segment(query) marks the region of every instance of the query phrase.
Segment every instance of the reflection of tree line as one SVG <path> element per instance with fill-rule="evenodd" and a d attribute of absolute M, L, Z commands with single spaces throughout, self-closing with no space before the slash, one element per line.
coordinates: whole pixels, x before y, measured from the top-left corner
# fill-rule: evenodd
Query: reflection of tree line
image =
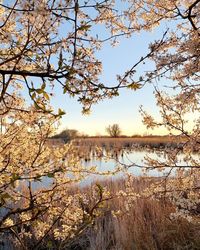
<path fill-rule="evenodd" d="M 168 136 L 170 135 L 162 136 L 156 136 L 151 135 L 147 136 L 141 136 L 137 135 L 130 137 L 124 136 L 120 136 L 121 130 L 118 124 L 109 125 L 106 130 L 111 137 L 102 136 L 90 137 L 81 133 L 75 129 L 65 129 L 60 132 L 49 139 L 49 143 L 55 146 L 63 145 L 61 144 L 71 142 L 80 148 L 78 149 L 80 158 L 82 159 L 84 158 L 86 162 L 95 157 L 100 158 L 104 156 L 101 151 L 103 150 L 106 155 L 108 154 L 112 157 L 117 158 L 123 155 L 124 151 L 128 152 L 134 150 L 159 150 L 157 151 L 168 149 L 177 149 L 180 151 L 182 151 L 186 141 L 186 138 L 183 136 L 178 138 L 178 140 L 176 136 Z M 199 152 L 199 147 L 197 146 L 193 148 L 193 152 Z M 95 147 L 99 147 L 98 151 Z"/>
<path fill-rule="evenodd" d="M 156 152 L 176 149 L 180 152 L 182 152 L 185 141 L 184 137 L 178 140 L 176 137 L 168 136 L 156 136 L 120 137 L 116 138 L 108 137 L 83 137 L 77 130 L 71 129 L 65 129 L 61 133 L 49 138 L 48 143 L 55 146 L 60 146 L 66 143 L 71 143 L 77 147 L 77 152 L 79 159 L 88 162 L 95 159 L 100 160 L 104 158 L 108 158 L 117 159 L 122 158 L 126 155 L 135 151 Z M 199 148 L 195 147 L 193 152 L 197 153 L 199 152 Z"/>
<path fill-rule="evenodd" d="M 125 154 L 128 154 L 133 152 L 134 151 L 143 151 L 145 150 L 146 152 L 151 151 L 163 151 L 166 149 L 170 149 L 177 148 L 182 151 L 183 146 L 181 142 L 177 143 L 166 139 L 161 142 L 152 141 L 148 140 L 145 141 L 145 139 L 137 141 L 138 140 L 131 138 L 127 139 L 117 138 L 119 139 L 107 138 L 98 138 L 94 139 L 90 138 L 85 138 L 87 139 L 77 139 L 73 141 L 73 143 L 78 149 L 78 156 L 86 162 L 95 159 L 101 159 L 105 157 L 109 158 L 110 157 L 116 159 L 123 158 Z"/>

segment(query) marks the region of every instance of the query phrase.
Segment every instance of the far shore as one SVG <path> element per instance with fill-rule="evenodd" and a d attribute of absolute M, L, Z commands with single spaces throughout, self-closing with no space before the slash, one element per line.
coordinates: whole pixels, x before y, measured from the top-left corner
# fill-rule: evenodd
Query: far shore
<path fill-rule="evenodd" d="M 136 135 L 131 137 L 125 136 L 116 137 L 102 136 L 83 136 L 75 138 L 71 140 L 74 144 L 74 145 L 82 147 L 92 147 L 97 146 L 105 148 L 116 148 L 120 149 L 125 148 L 132 148 L 139 147 L 143 148 L 146 147 L 159 149 L 163 149 L 166 147 L 178 148 L 181 149 L 183 144 L 186 140 L 187 139 L 182 136 L 173 136 L 167 135 L 163 136 L 159 135 L 150 135 L 144 136 Z M 58 138 L 52 138 L 48 139 L 51 144 L 57 146 L 55 145 L 60 145 L 66 143 L 66 141 L 62 138 L 56 137 Z"/>

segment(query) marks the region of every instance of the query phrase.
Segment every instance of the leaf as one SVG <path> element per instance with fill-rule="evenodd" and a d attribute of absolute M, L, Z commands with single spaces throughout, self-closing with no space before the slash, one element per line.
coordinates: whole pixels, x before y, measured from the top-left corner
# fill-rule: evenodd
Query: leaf
<path fill-rule="evenodd" d="M 69 87 L 68 83 L 66 82 L 64 87 L 63 88 L 63 94 L 64 94 L 68 91 Z"/>
<path fill-rule="evenodd" d="M 34 102 L 34 107 L 38 110 L 42 109 L 41 108 L 37 103 L 38 102 Z"/>
<path fill-rule="evenodd" d="M 31 96 L 32 99 L 35 99 L 36 95 L 35 91 Z"/>
<path fill-rule="evenodd" d="M 79 26 L 79 30 L 85 31 L 84 30 L 86 31 L 91 28 L 91 25 L 84 25 L 80 27 Z"/>
<path fill-rule="evenodd" d="M 83 115 L 89 115 L 90 113 L 90 108 L 83 107 L 82 112 Z"/>
<path fill-rule="evenodd" d="M 63 62 L 62 50 L 61 50 L 59 55 L 59 59 L 58 64 L 59 68 L 62 68 Z"/>
<path fill-rule="evenodd" d="M 45 93 L 43 92 L 45 91 L 41 88 L 42 89 L 36 89 L 35 91 L 39 94 Z"/>
<path fill-rule="evenodd" d="M 54 173 L 49 173 L 48 172 L 47 177 L 52 178 L 54 178 Z"/>
<path fill-rule="evenodd" d="M 127 86 L 129 89 L 135 90 L 140 89 L 142 85 L 138 83 L 133 82 L 133 83 Z"/>
<path fill-rule="evenodd" d="M 12 198 L 8 193 L 4 193 L 0 195 L 0 199 L 2 200 Z"/>
<path fill-rule="evenodd" d="M 8 194 L 8 193 L 4 193 L 0 195 L 0 206 L 4 205 L 6 201 L 4 200 L 9 199 L 13 198 Z"/>
<path fill-rule="evenodd" d="M 13 173 L 12 175 L 12 179 L 13 181 L 18 180 L 20 176 L 18 175 L 20 174 Z"/>
<path fill-rule="evenodd" d="M 79 8 L 79 5 L 77 1 L 75 4 L 75 12 L 78 12 Z"/>
<path fill-rule="evenodd" d="M 34 88 L 30 88 L 29 91 L 30 93 L 35 91 L 35 89 Z"/>
<path fill-rule="evenodd" d="M 143 77 L 141 75 L 139 78 L 139 81 L 143 81 Z"/>
<path fill-rule="evenodd" d="M 59 108 L 58 111 L 58 116 L 61 116 L 66 114 L 65 111 L 64 111 Z"/>
<path fill-rule="evenodd" d="M 113 96 L 119 96 L 119 94 L 118 90 L 113 90 L 112 95 Z"/>
<path fill-rule="evenodd" d="M 11 198 L 11 196 L 7 193 L 5 193 L 0 196 L 6 199 L 7 198 Z"/>
<path fill-rule="evenodd" d="M 49 95 L 45 92 L 44 91 L 43 95 L 45 98 L 45 99 L 49 101 L 50 100 Z"/>
<path fill-rule="evenodd" d="M 104 87 L 104 85 L 100 83 L 99 86 L 98 84 L 99 89 L 103 89 Z"/>

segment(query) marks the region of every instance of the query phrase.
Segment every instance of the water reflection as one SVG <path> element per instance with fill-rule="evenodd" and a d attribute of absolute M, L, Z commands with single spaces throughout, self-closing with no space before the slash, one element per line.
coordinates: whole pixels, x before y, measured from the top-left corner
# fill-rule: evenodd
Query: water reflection
<path fill-rule="evenodd" d="M 99 150 L 92 148 L 85 151 L 80 151 L 80 156 L 81 163 L 86 169 L 92 166 L 97 166 L 97 171 L 101 173 L 101 174 L 85 174 L 86 178 L 81 181 L 81 185 L 89 184 L 96 181 L 103 180 L 108 178 L 115 179 L 123 176 L 127 172 L 132 174 L 135 176 L 139 176 L 146 175 L 154 177 L 160 177 L 167 176 L 170 170 L 170 176 L 174 176 L 177 168 L 171 169 L 172 168 L 167 168 L 162 172 L 156 169 L 150 170 L 148 172 L 144 172 L 145 167 L 149 168 L 150 166 L 143 160 L 147 156 L 153 159 L 165 162 L 166 158 L 166 150 L 154 150 L 146 148 L 138 149 L 129 149 L 117 150 L 115 149 L 111 151 L 105 149 Z M 34 182 L 32 187 L 35 189 L 45 187 L 49 187 L 52 183 L 52 178 L 47 177 L 43 177 L 41 182 Z M 184 159 L 183 161 L 184 156 L 181 152 L 178 157 L 178 161 L 179 165 L 185 164 Z M 115 174 L 107 176 L 108 175 L 103 174 L 108 171 L 115 172 L 118 167 L 121 167 L 121 171 Z M 69 178 L 71 173 L 66 173 Z M 199 157 L 198 156 L 193 157 Z"/>
<path fill-rule="evenodd" d="M 88 158 L 90 159 L 82 162 L 86 167 L 93 166 L 97 166 L 98 171 L 102 172 L 109 171 L 114 171 L 119 165 L 124 166 L 124 169 L 128 169 L 127 171 L 132 174 L 136 176 L 146 175 L 154 177 L 163 177 L 168 175 L 173 176 L 176 174 L 178 167 L 170 167 L 166 168 L 162 171 L 157 170 L 159 169 L 148 170 L 148 172 L 144 172 L 145 167 L 149 168 L 152 166 L 147 165 L 144 159 L 147 157 L 157 160 L 159 159 L 160 162 L 166 162 L 166 156 L 167 158 L 166 150 L 154 150 L 146 148 L 147 149 L 137 149 L 118 151 L 114 151 L 108 154 L 110 156 L 106 156 L 108 152 L 102 150 L 102 156 L 100 157 L 93 152 Z M 177 162 L 176 162 L 178 166 L 182 165 L 187 166 L 186 162 L 184 160 L 184 154 L 180 151 L 177 157 Z M 104 176 L 91 176 L 84 181 L 84 183 L 88 183 L 97 180 L 107 178 Z M 117 178 L 123 176 L 123 171 L 120 172 L 111 178 Z M 198 159 L 199 155 L 197 154 L 192 154 L 193 159 Z M 189 166 L 183 169 L 189 169 Z"/>
<path fill-rule="evenodd" d="M 144 161 L 144 157 L 147 156 L 157 160 L 158 156 L 156 152 L 149 152 L 149 150 L 133 150 L 131 151 L 123 151 L 123 153 L 117 154 L 118 155 L 113 154 L 109 157 L 96 157 L 94 156 L 89 159 L 91 160 L 83 161 L 83 163 L 86 167 L 93 166 L 97 166 L 97 170 L 102 173 L 108 171 L 109 171 L 113 172 L 118 166 L 122 166 L 122 171 L 111 177 L 99 176 L 100 175 L 88 177 L 84 182 L 84 184 L 92 182 L 96 180 L 98 180 L 108 178 L 114 178 L 112 179 L 118 178 L 124 175 L 123 169 L 136 176 L 139 176 L 144 175 L 144 167 L 146 166 Z M 149 176 L 160 177 L 167 174 L 167 172 L 162 172 L 155 170 L 151 170 L 147 172 Z M 164 160 L 164 153 L 160 152 L 159 153 L 159 157 Z"/>

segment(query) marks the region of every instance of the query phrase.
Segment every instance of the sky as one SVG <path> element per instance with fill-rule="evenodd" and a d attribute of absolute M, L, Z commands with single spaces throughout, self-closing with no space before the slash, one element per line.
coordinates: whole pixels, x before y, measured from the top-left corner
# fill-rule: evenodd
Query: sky
<path fill-rule="evenodd" d="M 159 116 L 159 111 L 153 93 L 153 86 L 149 84 L 138 90 L 124 89 L 120 90 L 120 95 L 111 99 L 105 99 L 92 107 L 90 115 L 82 115 L 82 106 L 78 103 L 76 99 L 62 94 L 62 89 L 58 88 L 53 89 L 55 96 L 51 99 L 51 104 L 56 111 L 59 108 L 63 109 L 66 113 L 61 120 L 61 124 L 58 130 L 61 131 L 66 128 L 71 129 L 75 129 L 82 133 L 90 135 L 106 135 L 106 127 L 115 123 L 119 124 L 123 135 L 127 135 L 129 136 L 137 134 L 145 135 L 148 134 L 167 134 L 167 131 L 162 129 L 152 130 L 147 130 L 145 126 L 142 123 L 142 118 L 139 112 L 139 108 L 142 104 L 146 111 L 158 118 Z M 117 83 L 116 78 L 116 74 L 122 74 L 129 69 L 143 56 L 148 52 L 148 46 L 150 42 L 161 38 L 166 29 L 165 24 L 164 24 L 151 32 L 145 32 L 133 34 L 131 38 L 127 38 L 123 37 L 119 39 L 119 45 L 115 47 L 112 47 L 109 41 L 104 44 L 102 49 L 98 51 L 97 58 L 102 61 L 103 71 L 100 78 L 105 85 L 110 85 L 115 86 Z M 141 67 L 145 71 L 152 69 L 152 63 L 147 63 Z M 140 75 L 142 69 L 138 67 L 138 71 L 136 74 Z M 63 27 L 63 32 L 67 30 Z M 161 81 L 160 85 L 164 85 Z"/>
<path fill-rule="evenodd" d="M 137 134 L 143 135 L 152 134 L 163 135 L 169 133 L 163 128 L 152 130 L 146 129 L 142 122 L 142 118 L 139 112 L 139 107 L 142 105 L 145 111 L 153 116 L 157 119 L 159 119 L 159 112 L 153 92 L 153 88 L 152 84 L 147 84 L 139 90 L 121 89 L 120 91 L 120 95 L 111 99 L 105 99 L 92 107 L 90 115 L 82 115 L 82 107 L 75 97 L 73 98 L 66 95 L 62 94 L 63 90 L 55 87 L 54 92 L 55 95 L 50 102 L 55 110 L 62 109 L 67 113 L 63 117 L 58 131 L 68 128 L 69 129 L 75 129 L 82 133 L 90 135 L 106 135 L 106 127 L 115 123 L 119 124 L 123 135 L 127 135 L 129 136 Z M 117 74 L 122 75 L 136 63 L 141 57 L 146 55 L 150 42 L 161 39 L 163 34 L 166 30 L 167 23 L 162 23 L 159 27 L 150 32 L 134 33 L 131 38 L 120 37 L 119 41 L 119 45 L 115 47 L 112 47 L 109 41 L 104 44 L 101 50 L 97 52 L 96 56 L 102 62 L 103 70 L 100 80 L 106 85 L 111 86 L 117 86 L 116 76 Z M 145 65 L 141 65 L 137 70 L 136 75 L 141 75 L 143 71 L 148 71 L 153 68 L 153 63 L 148 61 Z M 161 88 L 166 84 L 166 79 L 157 83 L 151 82 Z M 61 27 L 60 35 L 67 30 L 67 27 Z M 4 3 L 11 3 L 12 1 L 5 0 Z M 93 31 L 98 33 L 101 32 L 101 27 L 100 30 Z M 122 3 L 123 5 L 117 7 L 127 7 Z M 194 114 L 191 114 L 191 121 L 194 115 Z M 25 97 L 28 94 L 24 92 Z"/>
<path fill-rule="evenodd" d="M 76 129 L 82 133 L 90 135 L 102 135 L 106 134 L 105 128 L 111 124 L 118 123 L 122 131 L 122 134 L 130 136 L 136 134 L 166 134 L 166 130 L 147 130 L 145 126 L 142 123 L 142 119 L 139 110 L 140 105 L 143 105 L 144 109 L 156 117 L 159 115 L 158 109 L 156 106 L 156 101 L 153 94 L 153 86 L 150 84 L 136 91 L 128 89 L 122 89 L 119 96 L 112 99 L 102 101 L 92 107 L 92 111 L 90 115 L 82 115 L 81 111 L 82 109 L 81 105 L 75 99 L 60 94 L 59 90 L 55 91 L 55 96 L 52 104 L 56 109 L 60 107 L 65 110 L 66 114 L 62 119 L 59 130 L 62 130 L 66 128 L 71 129 Z M 165 27 L 161 27 L 152 32 L 143 32 L 141 35 L 135 34 L 130 38 L 121 38 L 118 47 L 112 47 L 108 41 L 104 46 L 101 51 L 98 52 L 97 56 L 103 63 L 103 71 L 101 78 L 103 82 L 109 85 L 114 85 L 117 83 L 116 78 L 116 74 L 122 74 L 143 56 L 145 55 L 148 50 L 148 46 L 149 42 L 162 37 Z M 142 64 L 143 70 L 148 71 L 152 66 L 151 62 L 143 65 Z M 138 69 L 137 75 L 141 73 L 141 69 Z"/>

